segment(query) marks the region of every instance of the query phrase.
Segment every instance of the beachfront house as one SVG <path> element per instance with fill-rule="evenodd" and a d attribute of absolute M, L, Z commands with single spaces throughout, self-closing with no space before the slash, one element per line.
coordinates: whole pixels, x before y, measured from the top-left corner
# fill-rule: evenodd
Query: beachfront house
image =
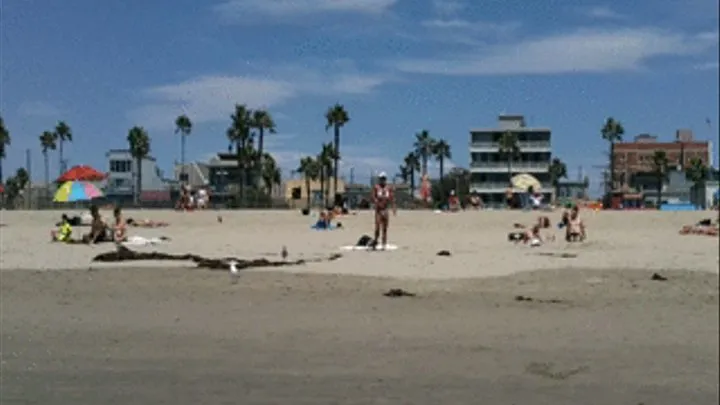
<path fill-rule="evenodd" d="M 553 192 L 549 170 L 552 157 L 551 140 L 551 129 L 542 127 L 528 127 L 523 115 L 499 115 L 497 128 L 479 128 L 470 130 L 470 191 L 478 194 L 487 206 L 497 206 L 504 205 L 505 195 L 511 176 L 526 172 L 539 180 L 544 188 L 534 191 L 542 193 L 545 201 L 549 201 Z M 507 158 L 500 150 L 500 138 L 507 131 L 517 134 L 519 153 L 512 163 L 512 173 L 508 172 Z"/>
<path fill-rule="evenodd" d="M 128 149 L 111 149 L 106 154 L 108 165 L 105 193 L 107 200 L 119 204 L 132 202 L 137 170 L 137 160 L 133 158 Z M 151 155 L 141 160 L 142 169 L 140 202 L 166 202 L 171 201 L 171 188 L 173 181 L 165 178 L 156 161 Z"/>

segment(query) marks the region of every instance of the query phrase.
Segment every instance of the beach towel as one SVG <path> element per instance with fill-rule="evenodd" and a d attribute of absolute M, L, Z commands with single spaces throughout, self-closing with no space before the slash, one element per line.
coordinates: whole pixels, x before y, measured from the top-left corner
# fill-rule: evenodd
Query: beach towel
<path fill-rule="evenodd" d="M 120 243 L 125 246 L 150 246 L 155 245 L 166 242 L 170 239 L 166 237 L 147 238 L 140 236 L 129 236 L 126 241 Z"/>

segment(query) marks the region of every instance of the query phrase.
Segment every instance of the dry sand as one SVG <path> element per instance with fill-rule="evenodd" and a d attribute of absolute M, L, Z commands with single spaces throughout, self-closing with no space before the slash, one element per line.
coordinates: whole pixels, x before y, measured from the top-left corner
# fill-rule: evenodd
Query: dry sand
<path fill-rule="evenodd" d="M 591 240 L 571 247 L 560 241 L 535 249 L 506 242 L 513 222 L 532 223 L 538 214 L 511 212 L 468 212 L 456 214 L 401 212 L 393 219 L 391 240 L 402 248 L 392 253 L 347 252 L 339 261 L 272 270 L 247 271 L 234 286 L 226 273 L 192 269 L 172 263 L 131 263 L 89 266 L 90 257 L 114 248 L 48 244 L 49 232 L 59 212 L 2 212 L 0 234 L 0 278 L 2 357 L 1 404 L 480 404 L 717 404 L 718 396 L 718 238 L 677 235 L 678 228 L 714 214 L 706 213 L 613 212 L 585 213 Z M 309 230 L 310 219 L 293 212 L 213 212 L 189 213 L 142 211 L 126 215 L 172 222 L 168 229 L 136 230 L 140 236 L 171 236 L 171 243 L 141 250 L 199 254 L 205 256 L 276 257 L 285 244 L 292 258 L 324 256 L 370 232 L 370 213 L 343 218 L 344 230 L 325 232 Z M 416 292 L 418 297 L 390 299 L 381 294 L 392 287 Z M 537 253 L 574 253 L 576 258 L 545 257 Z M 653 271 L 669 278 L 665 281 L 650 280 Z M 453 252 L 451 257 L 434 256 L 442 248 Z M 533 301 L 516 301 L 518 295 L 533 297 Z"/>

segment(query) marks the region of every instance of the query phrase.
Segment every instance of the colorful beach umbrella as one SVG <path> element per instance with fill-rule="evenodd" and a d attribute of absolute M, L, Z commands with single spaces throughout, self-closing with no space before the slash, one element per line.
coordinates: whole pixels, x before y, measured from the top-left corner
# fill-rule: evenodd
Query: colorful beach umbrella
<path fill-rule="evenodd" d="M 80 165 L 73 167 L 59 177 L 56 181 L 56 183 L 62 183 L 70 181 L 102 181 L 107 177 L 106 174 L 99 171 L 95 169 L 90 166 L 84 165 Z"/>
<path fill-rule="evenodd" d="M 68 181 L 61 185 L 57 191 L 54 198 L 54 202 L 66 202 L 85 201 L 104 196 L 102 192 L 92 183 L 76 181 Z"/>

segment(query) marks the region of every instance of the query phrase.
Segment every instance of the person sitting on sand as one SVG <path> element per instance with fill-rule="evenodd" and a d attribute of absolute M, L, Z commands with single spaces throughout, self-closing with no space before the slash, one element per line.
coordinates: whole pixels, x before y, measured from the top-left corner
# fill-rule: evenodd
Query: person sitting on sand
<path fill-rule="evenodd" d="M 54 242 L 70 242 L 72 235 L 72 227 L 70 224 L 70 218 L 66 214 L 62 214 L 62 221 L 58 225 L 58 229 L 51 231 L 51 240 Z"/>
<path fill-rule="evenodd" d="M 515 232 L 508 235 L 509 240 L 517 243 L 521 242 L 525 243 L 529 243 L 533 246 L 537 246 L 547 241 L 554 241 L 555 237 L 551 234 L 544 238 L 541 233 L 542 229 L 546 229 L 550 228 L 550 218 L 541 215 L 536 223 L 529 227 L 523 225 L 518 223 L 513 224 L 514 228 L 523 229 L 523 232 Z"/>
<path fill-rule="evenodd" d="M 115 242 L 123 242 L 127 240 L 127 225 L 123 217 L 120 207 L 116 207 L 113 212 L 114 218 L 113 234 L 113 238 Z"/>
<path fill-rule="evenodd" d="M 162 221 L 155 221 L 147 219 L 142 220 L 138 221 L 132 218 L 128 218 L 125 222 L 127 226 L 147 228 L 156 228 L 165 227 L 169 226 L 169 223 Z M 218 222 L 223 222 L 220 218 Z"/>
<path fill-rule="evenodd" d="M 90 213 L 92 217 L 91 228 L 90 233 L 83 236 L 83 241 L 89 244 L 93 244 L 103 242 L 111 242 L 112 238 L 108 231 L 107 225 L 101 216 L 99 210 L 97 206 L 94 205 L 90 207 Z"/>
<path fill-rule="evenodd" d="M 571 210 L 569 215 L 568 222 L 566 229 L 566 242 L 583 242 L 586 238 L 586 229 L 584 223 L 579 216 L 579 208 L 575 205 Z"/>

